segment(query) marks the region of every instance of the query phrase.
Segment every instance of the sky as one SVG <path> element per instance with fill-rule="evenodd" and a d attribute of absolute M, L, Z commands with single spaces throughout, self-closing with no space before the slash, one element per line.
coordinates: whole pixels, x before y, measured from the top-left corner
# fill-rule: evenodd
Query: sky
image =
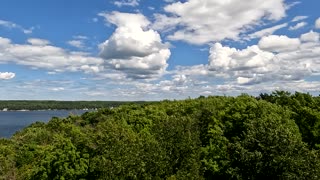
<path fill-rule="evenodd" d="M 320 0 L 299 1 L 293 0 L 151 0 L 93 0 L 89 1 L 69 0 L 33 0 L 29 1 L 13 0 L 1 0 L 0 5 L 0 100 L 115 100 L 124 101 L 147 100 L 182 99 L 213 95 L 238 95 L 242 93 L 257 95 L 278 90 L 308 92 L 314 95 L 319 95 L 320 85 Z"/>

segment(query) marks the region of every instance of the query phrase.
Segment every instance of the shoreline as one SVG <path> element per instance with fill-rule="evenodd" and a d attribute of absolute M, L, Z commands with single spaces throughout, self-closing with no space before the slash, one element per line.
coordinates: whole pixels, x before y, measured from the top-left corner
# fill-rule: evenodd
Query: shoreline
<path fill-rule="evenodd" d="M 8 109 L 4 110 L 0 110 L 0 112 L 21 112 L 36 111 L 56 111 L 60 110 L 71 111 L 75 110 L 79 111 L 77 110 L 88 111 L 97 111 L 98 109 L 102 109 L 100 108 L 95 108 L 91 109 L 86 108 L 82 109 L 45 109 L 31 110 L 27 109 L 13 110 Z"/>

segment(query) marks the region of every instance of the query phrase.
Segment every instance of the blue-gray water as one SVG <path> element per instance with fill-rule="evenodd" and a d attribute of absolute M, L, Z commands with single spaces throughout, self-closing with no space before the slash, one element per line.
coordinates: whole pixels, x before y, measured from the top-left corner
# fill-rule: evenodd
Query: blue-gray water
<path fill-rule="evenodd" d="M 82 114 L 87 111 L 83 110 L 47 110 L 45 111 L 0 111 L 0 138 L 4 138 L 2 137 L 8 138 L 12 136 L 15 132 L 20 130 L 37 121 L 43 122 L 47 122 L 53 117 L 66 117 L 71 114 L 81 115 Z"/>

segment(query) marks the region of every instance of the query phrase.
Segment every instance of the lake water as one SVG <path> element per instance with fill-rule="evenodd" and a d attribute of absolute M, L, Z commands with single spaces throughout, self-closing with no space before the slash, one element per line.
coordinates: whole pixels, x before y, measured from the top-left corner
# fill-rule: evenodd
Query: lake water
<path fill-rule="evenodd" d="M 66 117 L 72 114 L 80 115 L 86 112 L 85 110 L 48 110 L 44 111 L 0 111 L 0 138 L 4 137 L 7 138 L 11 137 L 15 132 L 20 130 L 25 127 L 37 121 L 42 122 L 47 122 L 53 117 Z"/>

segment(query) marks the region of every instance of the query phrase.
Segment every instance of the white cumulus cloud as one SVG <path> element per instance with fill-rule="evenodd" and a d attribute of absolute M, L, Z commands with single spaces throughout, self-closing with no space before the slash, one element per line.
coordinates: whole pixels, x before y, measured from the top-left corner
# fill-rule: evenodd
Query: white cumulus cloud
<path fill-rule="evenodd" d="M 11 79 L 15 77 L 15 73 L 9 72 L 0 72 L 0 80 L 7 80 Z"/>
<path fill-rule="evenodd" d="M 167 37 L 171 40 L 180 40 L 195 44 L 205 44 L 210 42 L 219 41 L 227 39 L 238 40 L 239 35 L 260 24 L 264 21 L 276 21 L 282 19 L 286 14 L 286 6 L 284 0 L 247 0 L 244 4 L 242 0 L 230 0 L 226 1 L 216 0 L 188 0 L 184 2 L 176 2 L 166 6 L 164 9 L 168 15 L 156 15 L 156 21 L 153 26 L 157 30 L 166 30 L 173 27 L 177 27 L 173 33 Z"/>
<path fill-rule="evenodd" d="M 39 68 L 46 69 L 52 71 L 58 72 L 69 71 L 83 71 L 88 72 L 91 68 L 93 71 L 97 71 L 97 69 L 103 69 L 102 65 L 103 61 L 101 58 L 93 57 L 85 53 L 81 52 L 71 52 L 59 47 L 49 45 L 49 41 L 42 39 L 28 39 L 29 44 L 18 44 L 12 43 L 10 39 L 0 37 L 0 63 L 12 63 L 29 66 L 33 68 Z"/>
<path fill-rule="evenodd" d="M 320 71 L 320 47 L 319 34 L 315 32 L 311 31 L 308 33 L 301 35 L 300 40 L 296 38 L 290 38 L 286 36 L 275 36 L 275 35 L 263 37 L 257 45 L 250 46 L 244 49 L 239 49 L 233 48 L 216 43 L 211 47 L 208 68 L 212 72 L 217 75 L 218 74 L 230 83 L 234 82 L 239 85 L 244 86 L 272 82 L 279 84 L 285 84 L 290 82 L 301 81 L 308 77 L 319 75 Z"/>
<path fill-rule="evenodd" d="M 109 66 L 115 70 L 126 73 L 127 77 L 146 79 L 156 77 L 162 75 L 167 67 L 168 66 L 167 61 L 171 54 L 167 44 L 162 43 L 159 33 L 149 28 L 150 23 L 146 17 L 141 14 L 132 14 L 126 13 L 114 12 L 110 14 L 99 14 L 104 17 L 105 17 L 108 22 L 118 26 L 110 38 L 100 45 L 101 50 L 100 55 L 105 61 L 106 65 Z"/>
<path fill-rule="evenodd" d="M 307 42 L 318 42 L 320 38 L 320 34 L 316 32 L 312 31 L 309 32 L 301 35 L 300 39 L 302 40 L 300 41 Z"/>
<path fill-rule="evenodd" d="M 229 76 L 238 76 L 238 75 L 243 77 L 250 76 L 256 73 L 263 72 L 261 71 L 267 72 L 274 67 L 269 66 L 272 62 L 274 57 L 273 53 L 261 50 L 257 45 L 252 46 L 245 48 L 247 49 L 240 50 L 233 48 L 223 46 L 219 43 L 217 43 L 212 46 L 210 50 L 209 63 L 209 70 L 224 73 Z M 250 73 L 247 71 L 250 70 Z"/>
<path fill-rule="evenodd" d="M 275 35 L 269 35 L 271 36 L 266 36 L 262 38 L 259 42 L 259 46 L 261 49 L 273 52 L 277 52 L 288 51 L 297 50 L 300 44 L 300 40 L 297 38 L 290 38 L 286 36 L 282 35 L 281 36 Z"/>
<path fill-rule="evenodd" d="M 318 18 L 315 23 L 315 28 L 320 29 L 320 18 Z"/>
<path fill-rule="evenodd" d="M 27 40 L 29 44 L 30 43 L 31 45 L 38 46 L 45 46 L 50 44 L 50 42 L 48 40 L 35 38 L 31 38 Z"/>

